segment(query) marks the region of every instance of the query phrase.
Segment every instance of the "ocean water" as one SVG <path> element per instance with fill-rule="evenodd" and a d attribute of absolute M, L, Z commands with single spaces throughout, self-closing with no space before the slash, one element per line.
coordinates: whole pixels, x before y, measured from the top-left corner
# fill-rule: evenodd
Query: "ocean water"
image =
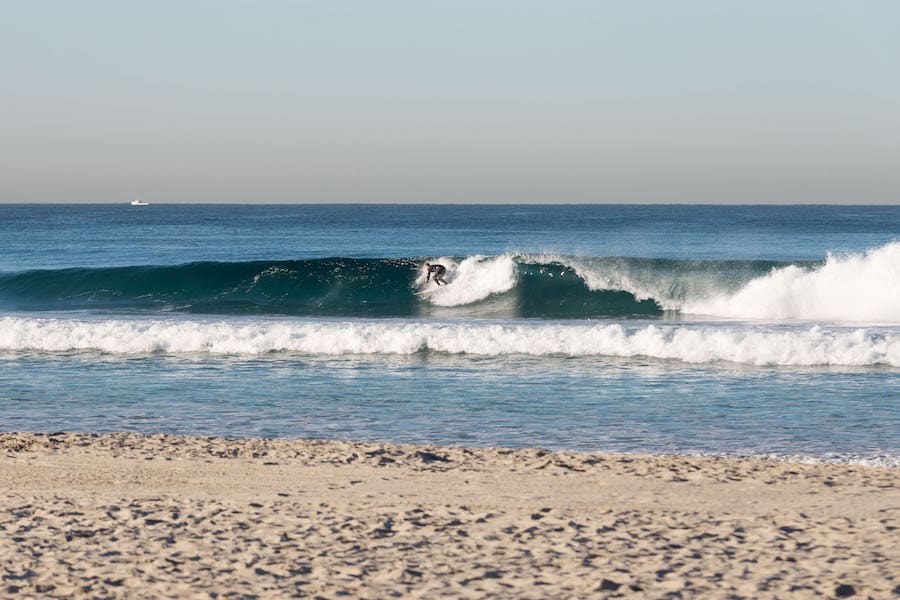
<path fill-rule="evenodd" d="M 0 430 L 177 433 L 206 435 L 301 437 L 651 453 L 750 455 L 900 466 L 900 206 L 708 206 L 156 205 L 138 207 L 123 205 L 0 205 Z M 426 282 L 422 266 L 427 260 L 447 266 L 447 286 Z"/>

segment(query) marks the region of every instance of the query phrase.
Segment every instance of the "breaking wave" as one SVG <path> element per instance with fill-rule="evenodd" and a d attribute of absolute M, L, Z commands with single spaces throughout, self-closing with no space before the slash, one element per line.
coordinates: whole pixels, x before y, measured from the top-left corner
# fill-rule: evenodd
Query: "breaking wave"
<path fill-rule="evenodd" d="M 237 320 L 207 321 L 188 320 L 44 319 L 5 317 L 0 320 L 0 352 L 68 352 L 91 351 L 115 354 L 153 354 L 260 355 L 286 353 L 314 355 L 344 355 L 367 354 L 409 355 L 423 352 L 485 356 L 520 355 L 574 357 L 640 357 L 696 363 L 728 362 L 755 365 L 783 365 L 900 366 L 900 333 L 883 329 L 829 329 L 818 327 L 745 328 L 714 325 L 648 325 L 629 327 L 618 324 L 574 324 L 535 322 L 511 322 L 439 323 L 387 320 L 353 321 Z"/>
<path fill-rule="evenodd" d="M 498 256 L 442 257 L 426 259 L 446 265 L 448 285 L 439 287 L 425 280 L 424 258 L 396 259 L 337 258 L 288 261 L 264 261 L 105 268 L 77 268 L 0 274 L 0 307 L 22 311 L 113 310 L 192 313 L 196 314 L 391 317 L 456 317 L 578 319 L 694 315 L 706 318 L 900 324 L 900 241 L 864 253 L 826 256 L 822 261 L 788 262 L 756 261 L 699 261 L 612 257 L 541 256 L 512 254 Z"/>

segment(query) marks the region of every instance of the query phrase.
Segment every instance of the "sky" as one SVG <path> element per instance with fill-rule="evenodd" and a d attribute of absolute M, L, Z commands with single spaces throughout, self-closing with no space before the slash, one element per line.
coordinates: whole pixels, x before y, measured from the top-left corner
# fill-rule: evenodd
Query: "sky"
<path fill-rule="evenodd" d="M 0 202 L 126 202 L 138 195 L 151 202 L 303 203 L 307 202 L 598 203 L 900 203 L 900 1 L 762 0 L 754 2 L 724 0 L 532 1 L 201 1 L 0 0 Z"/>

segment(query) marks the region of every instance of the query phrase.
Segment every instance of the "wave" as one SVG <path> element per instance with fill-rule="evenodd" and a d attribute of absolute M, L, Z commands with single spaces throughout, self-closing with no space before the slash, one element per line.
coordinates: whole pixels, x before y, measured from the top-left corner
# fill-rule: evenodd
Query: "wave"
<path fill-rule="evenodd" d="M 511 254 L 498 256 L 442 257 L 427 259 L 446 265 L 449 285 L 439 287 L 426 280 L 422 259 L 334 258 L 310 260 L 225 263 L 205 262 L 171 266 L 144 266 L 27 271 L 0 275 L 0 307 L 16 310 L 67 310 L 78 309 L 167 311 L 199 314 L 414 317 L 418 316 L 569 319 L 678 316 L 693 315 L 708 318 L 803 321 L 900 323 L 900 243 L 893 242 L 865 253 L 827 256 L 823 261 L 789 262 L 757 261 L 703 261 L 608 257 L 579 257 Z"/>
<path fill-rule="evenodd" d="M 735 292 L 687 299 L 680 308 L 684 312 L 725 317 L 777 320 L 858 321 L 900 323 L 900 243 L 892 243 L 863 254 L 829 255 L 823 265 L 813 268 L 791 265 L 772 270 L 764 276 L 752 280 Z"/>
<path fill-rule="evenodd" d="M 749 327 L 647 325 L 629 328 L 619 324 L 582 325 L 539 322 L 503 323 L 479 322 L 441 324 L 403 320 L 347 321 L 246 321 L 41 319 L 0 317 L 0 352 L 66 352 L 93 351 L 114 354 L 157 354 L 260 355 L 283 353 L 318 355 L 345 355 L 368 354 L 409 355 L 424 352 L 486 356 L 521 355 L 571 357 L 640 357 L 696 363 L 728 362 L 755 365 L 781 365 L 900 366 L 900 332 L 886 331 L 826 329 L 819 327 L 763 330 Z"/>
<path fill-rule="evenodd" d="M 143 266 L 108 268 L 85 268 L 31 271 L 0 275 L 0 306 L 16 310 L 130 309 L 210 314 L 241 314 L 319 316 L 369 316 L 400 317 L 464 315 L 490 317 L 567 318 L 654 316 L 662 313 L 655 301 L 636 299 L 633 294 L 620 290 L 592 290 L 569 268 L 553 268 L 561 273 L 544 272 L 544 266 L 524 263 L 514 256 L 486 257 L 476 256 L 460 260 L 443 258 L 451 285 L 440 287 L 426 281 L 421 259 L 372 259 L 338 258 L 290 261 L 259 261 L 239 263 L 195 263 L 173 266 Z"/>

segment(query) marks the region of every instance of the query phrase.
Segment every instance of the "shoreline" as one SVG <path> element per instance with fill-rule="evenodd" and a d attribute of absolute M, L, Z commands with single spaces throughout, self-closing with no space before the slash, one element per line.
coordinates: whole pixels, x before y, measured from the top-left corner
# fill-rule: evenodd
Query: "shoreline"
<path fill-rule="evenodd" d="M 419 597 L 746 597 L 887 597 L 900 594 L 900 547 L 900 470 L 891 467 L 787 462 L 779 459 L 589 454 L 528 449 L 444 447 L 313 440 L 235 439 L 165 435 L 0 433 L 0 540 L 0 595 L 32 594 L 47 597 L 252 597 L 307 596 L 380 598 L 395 595 Z"/>

